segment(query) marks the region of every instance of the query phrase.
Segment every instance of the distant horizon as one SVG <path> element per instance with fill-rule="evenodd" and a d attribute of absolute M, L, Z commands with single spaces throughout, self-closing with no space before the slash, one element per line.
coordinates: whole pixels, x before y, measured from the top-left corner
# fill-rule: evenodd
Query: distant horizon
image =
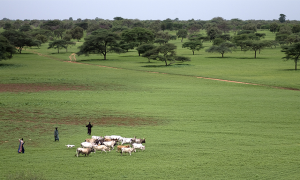
<path fill-rule="evenodd" d="M 127 0 L 126 2 L 121 0 L 112 0 L 108 1 L 98 0 L 90 0 L 87 2 L 82 3 L 82 1 L 76 0 L 54 0 L 50 1 L 38 0 L 0 0 L 1 5 L 0 10 L 0 19 L 6 18 L 12 20 L 20 19 L 21 20 L 52 20 L 56 19 L 61 20 L 69 19 L 71 17 L 75 20 L 79 18 L 84 19 L 94 19 L 97 17 L 106 20 L 113 20 L 114 17 L 121 17 L 125 19 L 154 20 L 164 20 L 168 18 L 173 19 L 177 18 L 182 21 L 186 21 L 191 19 L 207 21 L 212 19 L 215 17 L 221 17 L 227 20 L 235 19 L 236 18 L 244 21 L 251 20 L 261 20 L 270 21 L 279 19 L 280 14 L 286 14 L 286 20 L 295 21 L 299 21 L 300 17 L 298 8 L 300 4 L 299 0 L 288 0 L 284 1 L 278 0 L 252 0 L 250 3 L 238 0 L 212 0 L 208 1 L 194 0 L 185 0 L 184 2 L 177 0 L 146 0 L 142 1 L 136 0 Z"/>

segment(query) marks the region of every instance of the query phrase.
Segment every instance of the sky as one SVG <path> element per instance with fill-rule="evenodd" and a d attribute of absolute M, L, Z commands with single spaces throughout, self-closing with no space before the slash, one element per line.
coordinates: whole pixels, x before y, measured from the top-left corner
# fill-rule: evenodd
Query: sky
<path fill-rule="evenodd" d="M 210 20 L 215 17 L 221 17 L 227 20 L 235 18 L 243 20 L 269 20 L 278 19 L 281 13 L 286 15 L 286 20 L 300 20 L 300 12 L 299 8 L 300 4 L 300 0 L 0 0 L 0 19 L 7 18 L 13 20 L 19 19 L 22 20 L 27 19 L 31 20 L 35 19 L 42 20 L 50 20 L 57 19 L 62 20 L 71 17 L 75 20 L 79 18 L 84 19 L 94 19 L 97 17 L 103 19 L 108 19 L 112 20 L 115 17 L 121 17 L 127 19 L 152 20 L 163 20 L 168 18 L 172 19 L 187 20 L 192 19 L 199 20 Z"/>

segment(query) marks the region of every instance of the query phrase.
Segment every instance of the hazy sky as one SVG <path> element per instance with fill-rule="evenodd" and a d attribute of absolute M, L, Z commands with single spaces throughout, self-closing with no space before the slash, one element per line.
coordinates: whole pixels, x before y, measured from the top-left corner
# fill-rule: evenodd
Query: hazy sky
<path fill-rule="evenodd" d="M 85 19 L 95 19 L 96 17 L 104 19 L 112 19 L 118 16 L 128 19 L 153 20 L 163 20 L 169 18 L 174 19 L 185 20 L 194 19 L 209 20 L 215 17 L 222 17 L 225 19 L 229 20 L 233 18 L 238 18 L 244 20 L 254 19 L 257 20 L 269 20 L 278 19 L 280 14 L 285 14 L 287 20 L 300 20 L 300 0 L 0 0 L 0 19 L 5 18 L 12 19 L 41 19 L 47 20 L 50 19 L 58 19 L 62 20 L 71 17 L 75 20 L 78 18 Z"/>

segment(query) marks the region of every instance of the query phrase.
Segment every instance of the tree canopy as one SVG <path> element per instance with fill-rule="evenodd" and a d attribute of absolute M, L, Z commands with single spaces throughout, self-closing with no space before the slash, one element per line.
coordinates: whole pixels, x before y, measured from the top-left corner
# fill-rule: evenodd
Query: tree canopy
<path fill-rule="evenodd" d="M 4 36 L 0 35 L 0 61 L 3 60 L 9 59 L 13 57 L 12 56 L 15 52 L 15 47 L 9 43 L 9 42 Z"/>
<path fill-rule="evenodd" d="M 82 46 L 79 47 L 80 51 L 77 53 L 75 54 L 81 55 L 83 54 L 87 56 L 90 54 L 101 54 L 104 56 L 104 60 L 106 60 L 106 57 L 107 53 L 111 52 L 115 52 L 120 53 L 125 51 L 119 46 L 118 41 L 119 40 L 121 39 L 119 35 L 115 33 L 111 32 L 107 30 L 101 29 L 103 30 L 99 30 L 92 32 L 92 34 L 86 38 L 85 37 L 85 41 Z"/>
<path fill-rule="evenodd" d="M 231 49 L 236 48 L 236 45 L 232 43 L 228 42 L 224 42 L 219 45 L 214 45 L 207 49 L 206 48 L 206 52 L 213 53 L 219 53 L 222 55 L 222 59 L 224 57 L 224 53 L 231 52 Z"/>
<path fill-rule="evenodd" d="M 15 46 L 17 48 L 19 53 L 21 54 L 22 50 L 25 46 L 29 46 L 33 44 L 33 39 L 29 37 L 25 34 L 22 32 L 14 30 L 7 30 L 3 32 L 2 35 L 7 38 L 11 45 Z"/>
<path fill-rule="evenodd" d="M 179 37 L 177 38 L 181 38 L 181 42 L 184 40 L 182 39 L 187 37 L 187 30 L 185 29 L 179 29 L 177 33 L 175 34 Z"/>
<path fill-rule="evenodd" d="M 158 60 L 164 62 L 166 66 L 167 66 L 176 62 L 177 61 L 181 62 L 190 61 L 190 58 L 188 57 L 177 56 L 175 51 L 177 47 L 176 45 L 170 43 L 166 43 L 166 44 L 159 46 L 153 49 L 148 51 L 143 54 L 143 57 L 147 57 L 149 59 L 153 59 Z"/>
<path fill-rule="evenodd" d="M 182 48 L 186 48 L 192 50 L 194 56 L 194 51 L 198 51 L 203 48 L 204 48 L 201 41 L 189 41 L 187 42 L 186 42 L 182 44 Z"/>
<path fill-rule="evenodd" d="M 59 53 L 59 49 L 66 48 L 67 48 L 66 44 L 67 46 L 67 41 L 66 41 L 62 39 L 60 40 L 56 40 L 52 42 L 49 43 L 48 48 L 48 49 L 53 48 L 58 50 L 58 54 Z"/>
<path fill-rule="evenodd" d="M 293 44 L 289 46 L 283 46 L 281 51 L 285 53 L 285 57 L 283 57 L 283 59 L 288 60 L 293 60 L 295 64 L 295 70 L 297 70 L 297 62 L 299 61 L 300 53 L 300 42 Z"/>

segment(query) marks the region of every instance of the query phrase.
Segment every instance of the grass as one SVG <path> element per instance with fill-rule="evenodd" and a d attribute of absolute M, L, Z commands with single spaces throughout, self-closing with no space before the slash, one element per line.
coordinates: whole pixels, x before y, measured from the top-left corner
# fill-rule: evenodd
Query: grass
<path fill-rule="evenodd" d="M 298 171 L 299 163 L 299 91 L 284 90 L 270 87 L 275 86 L 299 88 L 299 72 L 291 70 L 294 62 L 282 62 L 280 48 L 263 50 L 256 60 L 253 52 L 234 52 L 222 58 L 219 54 L 209 54 L 202 50 L 192 55 L 191 51 L 181 48 L 180 40 L 175 40 L 179 53 L 192 57 L 192 61 L 183 65 L 160 66 L 164 63 L 154 61 L 149 63 L 134 51 L 124 54 L 109 54 L 106 61 L 102 56 L 95 55 L 78 57 L 78 61 L 89 65 L 69 63 L 29 53 L 33 50 L 58 59 L 68 60 L 68 56 L 77 50 L 74 46 L 65 53 L 56 54 L 56 50 L 47 49 L 46 43 L 39 49 L 30 49 L 8 61 L 2 61 L 0 67 L 0 83 L 11 84 L 18 83 L 75 86 L 75 85 L 89 87 L 84 90 L 25 92 L 12 93 L 8 92 L 0 92 L 0 147 L 2 179 L 17 178 L 23 175 L 48 179 L 87 179 L 105 177 L 112 179 L 202 179 L 296 179 L 300 176 Z M 75 157 L 75 149 L 66 149 L 65 144 L 74 144 L 77 148 L 87 137 L 85 125 L 90 121 L 95 124 L 92 130 L 92 135 L 117 135 L 132 137 L 146 138 L 146 151 L 123 156 L 114 151 L 104 154 L 98 152 L 87 157 Z M 263 84 L 268 86 L 256 86 L 195 78 L 198 76 L 225 79 Z M 25 154 L 17 154 L 18 140 L 22 136 L 25 140 Z M 53 135 L 54 127 L 59 127 L 60 142 L 54 142 Z M 136 120 L 137 126 L 133 126 L 125 119 L 143 119 L 143 124 Z M 96 66 L 101 65 L 119 68 L 117 69 Z M 211 43 L 207 42 L 204 46 L 209 47 Z M 106 119 L 111 120 L 103 124 Z M 124 125 L 117 125 L 122 121 Z M 267 34 L 267 38 L 273 34 Z"/>

